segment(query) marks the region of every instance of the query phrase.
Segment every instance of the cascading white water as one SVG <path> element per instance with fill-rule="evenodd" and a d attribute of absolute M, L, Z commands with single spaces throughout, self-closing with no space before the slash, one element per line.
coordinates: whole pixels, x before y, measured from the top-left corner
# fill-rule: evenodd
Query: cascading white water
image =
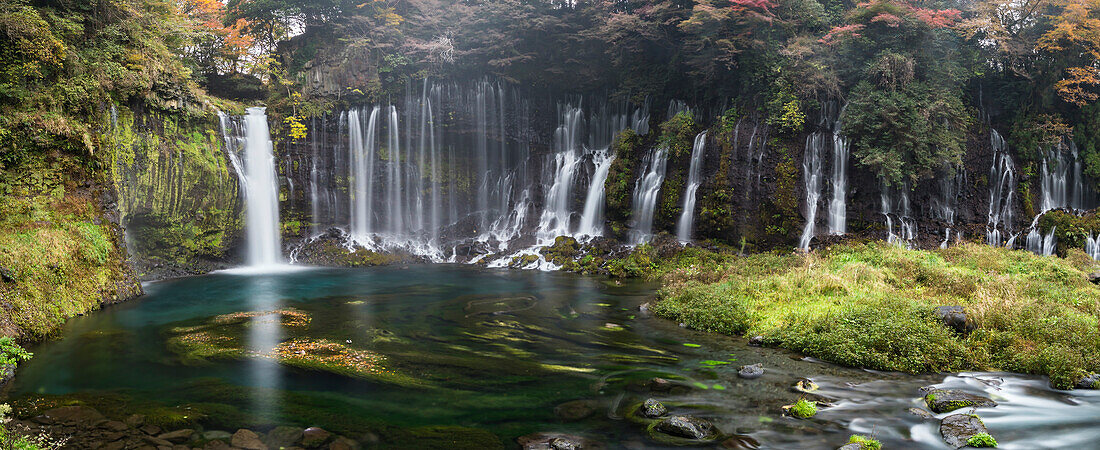
<path fill-rule="evenodd" d="M 559 152 L 554 155 L 553 176 L 554 181 L 546 195 L 544 209 L 540 219 L 537 234 L 539 245 L 550 245 L 557 236 L 570 235 L 570 221 L 572 214 L 569 203 L 571 191 L 576 171 L 582 160 L 578 151 L 574 149 Z"/>
<path fill-rule="evenodd" d="M 1067 145 L 1060 143 L 1049 151 L 1044 154 L 1040 166 L 1040 208 L 1042 212 L 1058 208 L 1071 208 L 1077 210 L 1087 209 L 1093 207 L 1092 194 L 1086 187 L 1084 176 L 1082 172 L 1082 164 L 1075 143 L 1067 139 Z"/>
<path fill-rule="evenodd" d="M 911 210 L 909 195 L 909 189 L 907 185 L 903 185 L 899 188 L 895 188 L 884 183 L 881 193 L 881 209 L 886 221 L 887 233 L 887 242 L 904 246 L 911 249 L 917 236 L 917 226 L 915 220 L 910 216 Z M 897 231 L 895 234 L 895 218 L 897 222 Z"/>
<path fill-rule="evenodd" d="M 696 201 L 696 192 L 702 181 L 702 168 L 705 155 L 705 151 L 707 132 L 703 131 L 696 136 L 693 145 L 693 149 L 689 168 L 687 185 L 685 189 L 682 211 L 677 227 L 677 237 L 681 242 L 685 243 L 690 241 L 694 220 L 694 213 Z"/>
<path fill-rule="evenodd" d="M 265 108 L 248 108 L 240 124 L 234 124 L 227 115 L 219 113 L 228 154 L 240 181 L 242 190 L 245 196 L 246 264 L 254 269 L 283 265 L 279 227 L 278 184 L 272 145 Z M 244 153 L 242 160 L 240 152 Z"/>
<path fill-rule="evenodd" d="M 603 232 L 605 193 L 604 187 L 612 164 L 615 158 L 609 149 L 601 149 L 593 152 L 592 157 L 595 168 L 586 197 L 585 205 L 577 235 L 591 237 L 602 236 Z"/>
<path fill-rule="evenodd" d="M 1056 249 L 1056 239 L 1055 235 L 1056 227 L 1053 227 L 1047 235 L 1042 235 L 1037 226 L 1033 226 L 1026 238 L 1026 249 L 1031 252 L 1041 256 L 1049 256 L 1053 255 Z"/>
<path fill-rule="evenodd" d="M 1096 260 L 1100 260 L 1100 236 L 1094 236 L 1091 231 L 1086 238 L 1084 250 L 1092 259 Z"/>
<path fill-rule="evenodd" d="M 961 233 L 957 232 L 953 227 L 955 223 L 959 198 L 965 185 L 966 175 L 964 167 L 954 167 L 947 165 L 939 176 L 939 197 L 933 199 L 932 216 L 943 221 L 947 224 L 944 231 L 944 237 L 940 244 L 940 248 L 947 248 L 953 235 L 957 241 L 962 239 Z"/>
<path fill-rule="evenodd" d="M 632 216 L 635 223 L 630 232 L 630 243 L 636 245 L 648 242 L 652 237 L 652 230 L 658 197 L 666 173 L 668 149 L 663 147 L 657 147 L 644 157 L 643 163 L 644 171 L 642 176 L 636 182 L 632 200 Z"/>
<path fill-rule="evenodd" d="M 846 217 L 847 174 L 849 154 L 849 144 L 841 133 L 842 125 L 841 120 L 846 104 L 837 115 L 832 127 L 832 146 L 833 154 L 831 175 L 832 197 L 829 204 L 828 228 L 831 235 L 842 235 L 846 233 Z"/>
<path fill-rule="evenodd" d="M 370 247 L 370 237 L 372 232 L 374 168 L 376 157 L 377 139 L 376 135 L 378 118 L 381 109 L 376 106 L 371 111 L 369 117 L 366 121 L 365 128 L 359 111 L 353 109 L 347 112 L 349 147 L 349 158 L 351 170 L 349 177 L 352 181 L 353 188 L 350 193 L 351 229 L 352 238 L 361 244 Z"/>
<path fill-rule="evenodd" d="M 1016 174 L 1006 141 L 996 130 L 991 130 L 991 144 L 994 151 L 994 156 L 989 175 L 990 189 L 990 197 L 986 231 L 986 241 L 987 245 L 1013 247 L 1015 240 L 1012 231 L 1014 215 L 1014 197 L 1016 189 Z"/>
<path fill-rule="evenodd" d="M 803 177 L 805 192 L 805 201 L 804 205 L 807 220 L 799 241 L 799 249 L 808 250 L 815 233 L 816 219 L 823 186 L 823 164 L 822 155 L 824 148 L 824 134 L 819 131 L 810 134 L 807 139 L 803 160 Z"/>

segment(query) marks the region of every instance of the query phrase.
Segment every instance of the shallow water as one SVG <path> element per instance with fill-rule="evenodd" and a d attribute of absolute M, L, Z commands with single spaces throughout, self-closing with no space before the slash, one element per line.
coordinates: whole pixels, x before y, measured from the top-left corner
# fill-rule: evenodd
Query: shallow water
<path fill-rule="evenodd" d="M 837 448 L 853 433 L 873 434 L 889 448 L 947 448 L 938 437 L 938 425 L 907 413 L 906 408 L 921 406 L 918 387 L 934 384 L 986 394 L 1001 405 L 977 410 L 1004 449 L 1086 448 L 1100 438 L 1100 394 L 1052 391 L 1041 378 L 1004 374 L 971 374 L 915 376 L 840 368 L 779 350 L 747 347 L 742 339 L 687 330 L 639 311 L 637 306 L 654 299 L 653 285 L 538 271 L 487 270 L 465 266 L 432 265 L 362 269 L 318 269 L 267 274 L 221 273 L 149 284 L 144 298 L 71 320 L 60 339 L 34 347 L 35 358 L 21 367 L 8 393 L 18 398 L 72 394 L 85 398 L 124 399 L 134 405 L 163 404 L 210 429 L 261 428 L 278 424 L 314 425 L 387 446 L 416 446 L 423 427 L 444 425 L 489 431 L 509 447 L 517 436 L 545 430 L 590 436 L 612 447 L 660 447 L 641 426 L 625 418 L 631 406 L 651 396 L 665 402 L 671 411 L 710 419 L 736 443 L 763 448 Z M 271 355 L 286 342 L 320 342 L 348 353 L 361 372 L 342 374 L 280 363 Z M 819 383 L 821 395 L 836 403 L 809 421 L 783 417 L 781 407 L 800 398 L 790 387 L 802 376 Z M 204 331 L 220 335 L 221 345 L 241 350 L 231 358 L 181 358 L 180 343 Z M 592 415 L 576 420 L 563 420 L 560 405 L 579 399 Z M 766 367 L 767 375 L 755 381 L 736 378 L 737 366 L 760 362 Z M 654 375 L 674 380 L 679 386 L 671 392 L 650 393 L 642 385 Z M 282 319 L 272 314 L 223 315 L 282 310 Z"/>

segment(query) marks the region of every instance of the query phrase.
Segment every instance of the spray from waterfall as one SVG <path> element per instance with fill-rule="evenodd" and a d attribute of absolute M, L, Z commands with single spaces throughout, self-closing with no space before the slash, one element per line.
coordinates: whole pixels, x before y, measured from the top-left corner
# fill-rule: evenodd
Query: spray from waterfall
<path fill-rule="evenodd" d="M 705 155 L 705 150 L 707 133 L 704 130 L 695 137 L 689 170 L 687 187 L 685 189 L 681 216 L 678 222 L 677 231 L 677 236 L 680 242 L 690 242 L 691 238 L 691 234 L 694 222 L 694 213 L 696 201 L 696 193 L 703 180 L 702 168 Z"/>

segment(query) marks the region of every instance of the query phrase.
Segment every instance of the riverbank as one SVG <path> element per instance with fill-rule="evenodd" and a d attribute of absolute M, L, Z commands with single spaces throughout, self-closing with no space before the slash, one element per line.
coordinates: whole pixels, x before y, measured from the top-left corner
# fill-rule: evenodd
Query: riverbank
<path fill-rule="evenodd" d="M 652 266 L 665 285 L 651 311 L 689 328 L 751 338 L 754 343 L 785 348 L 838 364 L 869 369 L 921 373 L 998 370 L 1049 376 L 1053 387 L 1071 389 L 1100 369 L 1100 289 L 1088 280 L 1098 263 L 1076 249 L 1065 258 L 1036 256 L 1031 253 L 968 243 L 942 250 L 908 250 L 884 243 L 848 243 L 804 254 L 767 253 L 748 256 L 725 256 L 689 247 L 672 261 Z"/>

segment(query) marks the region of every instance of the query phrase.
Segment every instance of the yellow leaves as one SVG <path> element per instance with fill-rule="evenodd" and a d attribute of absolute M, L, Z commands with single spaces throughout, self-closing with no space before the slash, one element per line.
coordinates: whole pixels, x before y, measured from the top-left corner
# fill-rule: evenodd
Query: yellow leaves
<path fill-rule="evenodd" d="M 308 130 L 307 126 L 302 122 L 302 118 L 295 116 L 290 116 L 284 119 L 284 123 L 289 127 L 289 135 L 294 142 L 306 138 Z"/>

